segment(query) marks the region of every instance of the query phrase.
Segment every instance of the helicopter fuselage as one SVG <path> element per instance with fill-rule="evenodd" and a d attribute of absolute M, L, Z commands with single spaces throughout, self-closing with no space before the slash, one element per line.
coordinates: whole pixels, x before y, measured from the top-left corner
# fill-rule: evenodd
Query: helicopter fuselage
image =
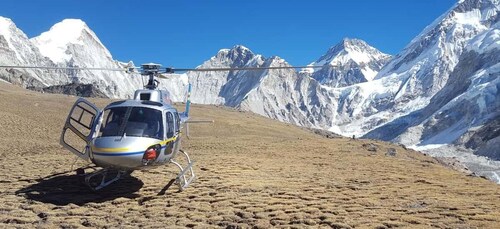
<path fill-rule="evenodd" d="M 132 170 L 149 168 L 153 166 L 168 163 L 171 158 L 175 156 L 179 148 L 180 140 L 180 119 L 177 110 L 168 104 L 157 102 L 138 100 L 126 100 L 112 103 L 105 108 L 98 118 L 98 122 L 95 126 L 95 138 L 90 142 L 89 156 L 93 163 L 101 167 L 112 167 L 117 169 Z M 152 152 L 147 153 L 148 149 Z"/>
<path fill-rule="evenodd" d="M 185 189 L 196 177 L 193 170 L 193 164 L 187 152 L 180 149 L 181 135 L 181 125 L 185 124 L 187 133 L 189 114 L 191 85 L 189 83 L 185 111 L 180 114 L 172 105 L 168 91 L 155 89 L 158 84 L 150 81 L 143 89 L 135 90 L 134 99 L 113 102 L 101 110 L 87 100 L 80 98 L 76 101 L 70 111 L 63 128 L 60 139 L 61 145 L 77 156 L 102 168 L 91 173 L 85 175 L 85 183 L 93 190 L 98 190 L 107 186 L 134 170 L 153 168 L 160 165 L 171 163 L 178 167 L 180 171 L 175 180 L 181 190 Z M 177 154 L 185 158 L 186 166 L 182 166 L 178 161 L 174 160 Z M 149 75 L 153 80 L 157 73 L 158 66 L 154 65 Z M 77 169 L 77 174 L 84 175 L 84 168 Z"/>

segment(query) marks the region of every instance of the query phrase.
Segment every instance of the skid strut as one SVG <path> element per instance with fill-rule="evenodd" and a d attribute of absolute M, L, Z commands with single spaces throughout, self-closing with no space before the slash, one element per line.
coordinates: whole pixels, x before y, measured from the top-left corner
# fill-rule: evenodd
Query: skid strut
<path fill-rule="evenodd" d="M 181 191 L 187 188 L 195 178 L 195 175 L 192 167 L 194 162 L 195 161 L 191 161 L 189 156 L 185 151 L 181 150 L 178 151 L 183 154 L 188 164 L 185 168 L 184 168 L 177 162 L 170 158 L 170 162 L 176 165 L 180 170 L 180 171 L 176 178 L 176 182 L 179 187 L 180 192 Z"/>
<path fill-rule="evenodd" d="M 95 191 L 99 190 L 109 185 L 123 177 L 127 172 L 128 171 L 117 170 L 105 168 L 106 169 L 101 169 L 85 175 L 85 184 Z"/>

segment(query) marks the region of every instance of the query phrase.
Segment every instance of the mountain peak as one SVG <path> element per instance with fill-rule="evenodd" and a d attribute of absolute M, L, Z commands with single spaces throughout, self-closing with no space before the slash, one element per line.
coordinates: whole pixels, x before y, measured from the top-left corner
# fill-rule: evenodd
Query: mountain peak
<path fill-rule="evenodd" d="M 249 52 L 247 51 L 251 52 L 251 50 L 246 47 L 242 45 L 236 45 L 230 50 L 237 50 L 243 52 Z"/>
<path fill-rule="evenodd" d="M 0 28 L 8 27 L 9 26 L 14 24 L 12 20 L 9 18 L 4 17 L 0 16 Z"/>
<path fill-rule="evenodd" d="M 229 49 L 222 49 L 214 56 L 207 62 L 201 66 L 208 64 L 208 66 L 216 66 L 223 67 L 221 66 L 230 67 L 240 67 L 244 66 L 247 62 L 256 56 L 252 51 L 244 46 L 240 45 L 236 45 Z"/>
<path fill-rule="evenodd" d="M 222 49 L 220 49 L 216 56 L 225 56 L 230 55 L 234 56 L 244 54 L 244 55 L 249 54 L 254 55 L 252 51 L 248 48 L 242 45 L 235 45 L 230 49 L 226 48 Z"/>
<path fill-rule="evenodd" d="M 374 59 L 386 58 L 390 56 L 381 52 L 375 48 L 371 46 L 364 41 L 360 39 L 350 38 L 343 38 L 342 41 L 331 47 L 329 49 L 324 55 L 317 60 L 315 65 L 323 65 L 327 63 L 336 64 L 332 62 L 339 62 L 339 61 L 343 63 L 351 59 L 357 63 L 360 64 L 369 62 Z"/>
<path fill-rule="evenodd" d="M 234 57 L 239 56 L 246 56 L 250 57 L 250 58 L 254 56 L 254 54 L 251 50 L 246 47 L 242 45 L 235 45 L 234 47 L 229 50 L 230 55 Z"/>
<path fill-rule="evenodd" d="M 270 67 L 271 65 L 276 66 L 292 66 L 287 62 L 286 61 L 286 60 L 278 56 L 272 56 L 266 61 L 269 62 Z"/>
<path fill-rule="evenodd" d="M 14 30 L 17 28 L 15 24 L 11 19 L 4 17 L 0 16 L 0 35 L 6 36 L 10 36 L 9 35 L 14 28 Z M 4 38 L 8 39 L 7 37 Z"/>
<path fill-rule="evenodd" d="M 66 30 L 69 32 L 67 33 L 75 32 L 79 32 L 89 28 L 85 22 L 80 19 L 65 19 L 60 22 L 59 22 L 52 26 L 50 30 Z"/>
<path fill-rule="evenodd" d="M 343 45 L 344 47 L 355 46 L 366 46 L 367 44 L 366 42 L 360 39 L 355 38 L 351 38 L 345 37 L 347 38 L 343 38 L 339 45 Z"/>
<path fill-rule="evenodd" d="M 330 67 L 319 69 L 304 69 L 301 71 L 312 73 L 313 77 L 323 84 L 334 87 L 346 86 L 361 82 L 371 81 L 385 64 L 391 56 L 383 53 L 371 46 L 362 40 L 354 38 L 344 38 L 334 46 L 330 47 L 328 51 L 316 61 L 309 65 L 318 66 L 330 65 L 335 66 L 335 71 Z M 355 74 L 350 72 L 356 68 Z"/>
<path fill-rule="evenodd" d="M 57 23 L 51 27 L 49 31 L 43 33 L 38 37 L 42 38 L 47 35 L 58 35 L 55 37 L 58 41 L 65 42 L 77 42 L 81 35 L 83 31 L 92 32 L 85 22 L 80 19 L 65 19 Z"/>
<path fill-rule="evenodd" d="M 57 23 L 51 27 L 49 31 L 44 32 L 40 35 L 31 39 L 39 48 L 41 53 L 57 63 L 62 62 L 68 62 L 72 57 L 66 53 L 67 48 L 69 44 L 79 45 L 83 45 L 89 40 L 87 39 L 94 40 L 101 47 L 105 48 L 93 31 L 89 28 L 85 22 L 79 19 L 65 19 L 62 21 Z"/>

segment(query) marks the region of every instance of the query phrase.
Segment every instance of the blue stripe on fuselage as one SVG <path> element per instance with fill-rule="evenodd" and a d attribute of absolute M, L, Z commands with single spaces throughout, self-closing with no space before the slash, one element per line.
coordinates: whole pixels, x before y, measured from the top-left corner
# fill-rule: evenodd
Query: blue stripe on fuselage
<path fill-rule="evenodd" d="M 139 151 L 141 152 L 132 152 L 116 153 L 107 153 L 93 152 L 94 155 L 103 156 L 129 156 L 133 155 L 144 154 L 144 151 Z"/>

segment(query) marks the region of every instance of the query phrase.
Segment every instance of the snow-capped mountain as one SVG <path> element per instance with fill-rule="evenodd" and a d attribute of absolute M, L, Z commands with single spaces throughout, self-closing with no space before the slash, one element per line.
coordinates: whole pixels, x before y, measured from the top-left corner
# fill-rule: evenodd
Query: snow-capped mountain
<path fill-rule="evenodd" d="M 500 120 L 500 24 L 497 20 L 491 27 L 476 36 L 468 42 L 464 52 L 460 55 L 457 65 L 451 73 L 447 82 L 442 89 L 432 98 L 427 106 L 408 115 L 401 117 L 390 123 L 371 131 L 367 136 L 380 139 L 397 141 L 410 145 L 440 145 L 452 143 L 465 145 L 470 148 L 478 149 L 478 154 L 500 159 L 500 149 L 498 145 L 500 132 L 498 120 Z M 401 132 L 394 132 L 394 126 L 398 127 Z"/>
<path fill-rule="evenodd" d="M 34 66 L 38 65 L 49 66 L 55 66 L 55 64 L 47 58 L 42 55 L 36 46 L 31 43 L 26 35 L 8 18 L 0 17 L 0 51 L 1 49 L 0 62 L 1 65 L 15 65 Z M 52 77 L 47 77 L 49 71 L 37 69 L 0 69 L 0 78 L 12 83 L 20 85 L 24 87 L 33 86 L 42 87 L 47 86 L 58 81 L 62 81 L 67 78 L 61 72 L 55 71 L 51 73 Z"/>
<path fill-rule="evenodd" d="M 42 33 L 40 36 L 29 39 L 40 51 L 40 53 L 51 60 L 59 66 L 86 67 L 115 68 L 113 69 L 123 68 L 123 65 L 113 59 L 111 54 L 91 29 L 82 21 L 78 19 L 66 19 L 51 27 L 49 31 Z M 130 97 L 133 93 L 135 89 L 142 87 L 140 76 L 118 71 L 69 71 L 71 81 L 83 84 L 91 84 L 108 96 L 114 98 L 123 98 Z"/>
<path fill-rule="evenodd" d="M 431 98 L 443 88 L 448 81 L 450 75 L 458 64 L 461 55 L 465 51 L 469 41 L 482 32 L 486 31 L 498 17 L 498 0 L 466 0 L 460 2 L 430 25 L 405 48 L 401 53 L 397 55 L 379 72 L 374 81 L 331 90 L 339 100 L 336 117 L 331 130 L 347 135 L 353 135 L 361 136 L 372 130 L 386 126 L 400 117 L 406 116 L 425 107 L 431 102 Z M 394 139 L 405 131 L 405 126 L 393 125 L 387 131 L 392 133 L 393 138 L 389 138 L 384 135 L 383 139 Z M 371 134 L 367 137 L 376 136 Z"/>
<path fill-rule="evenodd" d="M 453 156 L 463 162 L 473 171 L 500 183 L 500 163 L 469 154 L 473 153 L 496 160 L 500 160 L 500 80 L 500 37 L 499 22 L 500 0 L 465 0 L 459 2 L 450 10 L 429 26 L 407 46 L 405 50 L 384 67 L 370 86 L 382 85 L 385 90 L 368 93 L 360 99 L 381 97 L 385 99 L 374 104 L 374 99 L 361 106 L 372 108 L 379 104 L 382 108 L 371 112 L 363 119 L 357 119 L 351 127 L 350 131 L 368 126 L 365 137 L 399 142 L 430 153 L 437 156 Z M 365 84 L 353 86 L 353 90 L 369 87 Z M 351 104 L 351 107 L 358 106 L 367 102 Z M 340 95 L 346 91 L 335 92 Z M 337 129 L 342 130 L 350 124 Z"/>
<path fill-rule="evenodd" d="M 282 121 L 304 126 L 330 126 L 333 112 L 333 106 L 335 102 L 324 88 L 314 79 L 299 73 L 292 69 L 286 69 L 274 70 L 253 70 L 200 72 L 189 72 L 179 75 L 171 75 L 168 83 L 160 83 L 160 87 L 169 90 L 175 101 L 184 101 L 188 79 L 192 86 L 191 99 L 193 103 L 226 105 L 250 111 Z M 249 49 L 241 45 L 237 45 L 230 49 L 222 49 L 214 56 L 197 68 L 220 68 L 263 67 L 290 66 L 285 60 L 276 56 L 268 58 L 255 54 Z"/>
<path fill-rule="evenodd" d="M 267 70 L 263 73 L 259 84 L 250 91 L 241 102 L 239 107 L 244 110 L 248 110 L 274 119 L 299 125 L 312 127 L 327 126 L 331 123 L 331 119 L 333 115 L 335 101 L 323 87 L 313 78 L 299 74 L 295 71 L 291 69 L 283 69 L 279 70 Z M 280 66 L 289 67 L 290 65 L 284 60 L 278 57 L 273 57 L 265 61 L 265 66 L 277 67 Z"/>
<path fill-rule="evenodd" d="M 215 71 L 213 72 L 188 72 L 187 74 L 193 87 L 192 100 L 194 103 L 213 104 L 224 104 L 230 106 L 237 106 L 241 100 L 250 89 L 259 83 L 259 78 L 263 71 Z M 258 67 L 262 66 L 265 60 L 261 55 L 257 55 L 244 46 L 239 45 L 229 49 L 222 49 L 213 57 L 202 64 L 197 68 L 218 68 L 241 67 Z"/>
<path fill-rule="evenodd" d="M 332 47 L 322 56 L 316 61 L 310 64 L 310 66 L 326 66 L 319 69 L 315 68 L 303 69 L 301 73 L 310 73 L 312 77 L 320 82 L 321 84 L 332 87 L 342 87 L 373 80 L 374 78 L 384 65 L 390 60 L 391 56 L 383 53 L 361 40 L 345 38 L 338 44 Z"/>
<path fill-rule="evenodd" d="M 67 19 L 54 25 L 51 29 L 37 37 L 30 39 L 8 18 L 0 17 L 0 47 L 2 51 L 0 58 L 0 65 L 27 66 L 66 67 L 97 67 L 118 69 L 134 63 L 123 63 L 113 60 L 111 54 L 100 41 L 95 34 L 83 21 L 76 19 Z M 0 77 L 6 81 L 21 85 L 24 87 L 39 90 L 52 86 L 58 85 L 59 87 L 80 85 L 89 85 L 107 97 L 116 98 L 123 98 L 130 97 L 136 89 L 142 87 L 140 75 L 116 71 L 57 70 L 27 69 L 0 69 Z"/>

